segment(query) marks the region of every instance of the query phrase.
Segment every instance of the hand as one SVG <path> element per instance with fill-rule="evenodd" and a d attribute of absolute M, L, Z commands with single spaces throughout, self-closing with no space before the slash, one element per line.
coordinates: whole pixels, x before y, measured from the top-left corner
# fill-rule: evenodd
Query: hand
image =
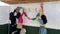
<path fill-rule="evenodd" d="M 30 21 L 32 19 L 28 17 L 27 17 Z"/>

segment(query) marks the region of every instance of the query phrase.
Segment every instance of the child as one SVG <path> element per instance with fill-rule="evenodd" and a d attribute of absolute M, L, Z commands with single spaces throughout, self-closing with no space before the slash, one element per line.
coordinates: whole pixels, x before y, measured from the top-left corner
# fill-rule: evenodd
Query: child
<path fill-rule="evenodd" d="M 45 26 L 47 22 L 47 19 L 45 15 L 44 14 L 40 15 L 42 14 L 37 14 L 36 18 L 32 19 L 33 20 L 38 20 L 36 21 L 40 22 L 39 34 L 47 34 L 47 28 L 46 30 Z"/>
<path fill-rule="evenodd" d="M 17 18 L 18 22 L 17 26 L 17 30 L 16 34 L 20 34 L 21 28 L 22 30 L 23 19 L 23 15 L 29 19 L 30 19 L 27 15 L 24 8 L 21 8 L 23 9 L 22 13 L 18 11 L 21 9 L 18 8 L 16 8 Z"/>
<path fill-rule="evenodd" d="M 47 22 L 46 16 L 45 15 L 41 15 L 41 19 L 39 19 L 40 25 L 41 23 L 39 30 L 39 34 L 47 34 L 47 28 L 46 30 L 45 26 Z"/>

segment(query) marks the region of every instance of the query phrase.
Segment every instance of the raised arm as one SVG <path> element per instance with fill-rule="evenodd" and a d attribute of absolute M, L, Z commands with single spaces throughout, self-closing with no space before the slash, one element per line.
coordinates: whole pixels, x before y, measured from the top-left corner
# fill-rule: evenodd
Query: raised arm
<path fill-rule="evenodd" d="M 22 17 L 24 15 L 29 19 L 30 19 L 24 9 L 23 10 Z"/>

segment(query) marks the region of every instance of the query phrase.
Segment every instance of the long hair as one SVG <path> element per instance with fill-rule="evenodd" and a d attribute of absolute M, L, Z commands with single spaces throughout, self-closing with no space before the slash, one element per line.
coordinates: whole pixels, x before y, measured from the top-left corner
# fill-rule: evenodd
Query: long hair
<path fill-rule="evenodd" d="M 18 18 L 22 15 L 21 14 L 19 11 L 17 14 L 17 18 Z"/>
<path fill-rule="evenodd" d="M 43 24 L 46 24 L 47 23 L 47 19 L 45 15 L 41 15 L 41 19 L 43 20 Z"/>

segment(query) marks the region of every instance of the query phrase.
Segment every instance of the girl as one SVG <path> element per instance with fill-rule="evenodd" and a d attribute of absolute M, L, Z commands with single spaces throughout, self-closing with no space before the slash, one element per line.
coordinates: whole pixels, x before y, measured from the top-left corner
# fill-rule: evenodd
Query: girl
<path fill-rule="evenodd" d="M 41 19 L 39 19 L 39 21 L 41 25 L 39 29 L 39 34 L 47 34 L 47 30 L 45 26 L 47 22 L 47 19 L 45 15 L 41 15 Z"/>
<path fill-rule="evenodd" d="M 17 18 L 18 22 L 17 27 L 18 32 L 16 33 L 20 34 L 20 30 L 22 29 L 23 19 L 23 15 L 24 15 L 29 19 L 30 19 L 27 15 L 24 9 L 22 8 L 23 9 L 22 14 L 20 13 L 18 7 L 16 10 L 17 14 Z"/>

